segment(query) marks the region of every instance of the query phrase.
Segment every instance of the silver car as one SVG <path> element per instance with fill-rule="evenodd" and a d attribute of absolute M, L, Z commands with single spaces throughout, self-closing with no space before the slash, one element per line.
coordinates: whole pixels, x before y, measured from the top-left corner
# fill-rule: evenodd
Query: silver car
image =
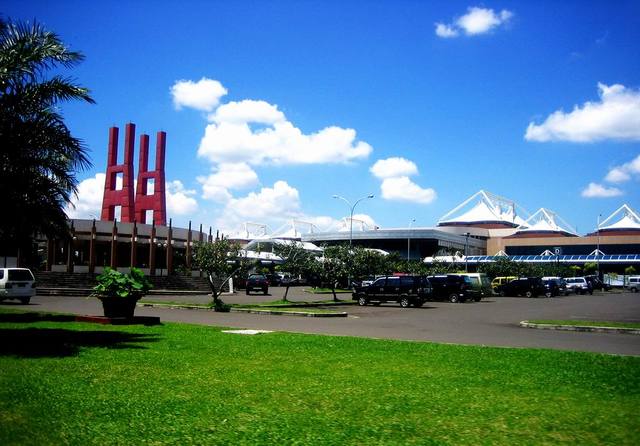
<path fill-rule="evenodd" d="M 35 279 L 31 271 L 26 268 L 0 268 L 0 301 L 8 299 L 14 299 L 19 300 L 23 304 L 28 304 L 32 296 L 36 295 L 36 286 Z"/>

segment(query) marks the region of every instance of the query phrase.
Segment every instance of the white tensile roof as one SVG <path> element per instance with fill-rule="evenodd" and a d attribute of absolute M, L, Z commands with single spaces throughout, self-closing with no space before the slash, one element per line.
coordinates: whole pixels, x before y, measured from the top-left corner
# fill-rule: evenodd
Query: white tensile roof
<path fill-rule="evenodd" d="M 599 230 L 618 229 L 640 229 L 640 215 L 626 204 L 623 205 L 602 222 L 599 227 Z M 618 220 L 611 223 L 618 215 L 622 216 Z"/>
<path fill-rule="evenodd" d="M 513 201 L 482 190 L 480 190 L 455 208 L 446 214 L 439 220 L 438 224 L 449 223 L 467 224 L 479 222 L 499 222 L 519 226 L 525 225 L 525 220 L 517 214 L 518 209 L 526 216 L 528 212 L 519 206 Z"/>
<path fill-rule="evenodd" d="M 315 224 L 308 222 L 300 220 L 293 219 L 282 226 L 272 233 L 272 238 L 280 238 L 299 239 L 305 234 L 312 234 L 318 232 L 318 228 Z"/>
<path fill-rule="evenodd" d="M 554 212 L 548 209 L 540 208 L 526 221 L 526 225 L 518 228 L 518 233 L 542 231 L 549 232 L 562 232 L 577 235 L 575 229 Z"/>

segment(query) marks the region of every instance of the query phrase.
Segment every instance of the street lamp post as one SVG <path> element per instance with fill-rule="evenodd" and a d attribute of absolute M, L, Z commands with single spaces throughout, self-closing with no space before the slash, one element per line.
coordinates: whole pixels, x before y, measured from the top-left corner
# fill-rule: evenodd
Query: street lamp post
<path fill-rule="evenodd" d="M 470 232 L 466 232 L 465 235 L 466 236 L 465 243 L 465 248 L 464 252 L 465 258 L 465 272 L 468 272 L 468 261 L 467 259 L 468 255 L 467 250 L 468 252 L 468 241 L 470 234 Z"/>
<path fill-rule="evenodd" d="M 407 252 L 407 260 L 409 263 L 410 257 L 410 246 L 411 232 L 412 225 L 415 221 L 415 218 L 411 220 L 409 227 L 408 237 Z"/>
<path fill-rule="evenodd" d="M 600 248 L 599 250 L 600 242 L 600 233 L 599 235 L 600 229 L 600 222 L 601 214 L 598 214 L 597 221 L 597 244 L 596 255 L 597 271 L 597 275 L 599 279 L 600 277 L 600 267 L 599 269 L 600 264 L 599 260 L 600 254 Z"/>
<path fill-rule="evenodd" d="M 352 245 L 353 231 L 353 216 L 355 208 L 359 202 L 363 200 L 368 199 L 374 198 L 374 194 L 370 194 L 366 196 L 359 199 L 352 205 L 351 205 L 350 201 L 343 197 L 338 195 L 333 195 L 333 198 L 338 199 L 345 201 L 350 208 L 350 234 L 349 243 L 350 249 Z"/>

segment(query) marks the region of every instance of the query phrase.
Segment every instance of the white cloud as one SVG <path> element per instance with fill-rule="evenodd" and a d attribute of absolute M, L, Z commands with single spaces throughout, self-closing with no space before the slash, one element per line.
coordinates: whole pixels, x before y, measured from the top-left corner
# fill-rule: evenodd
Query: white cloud
<path fill-rule="evenodd" d="M 188 215 L 198 211 L 198 204 L 196 200 L 193 196 L 197 192 L 194 190 L 187 190 L 180 180 L 175 180 L 166 183 L 166 199 L 167 213 L 169 216 L 178 215 Z"/>
<path fill-rule="evenodd" d="M 231 189 L 242 189 L 252 187 L 258 184 L 258 177 L 255 171 L 245 163 L 220 163 L 217 167 L 215 172 L 206 177 L 198 177 L 197 179 L 202 185 L 203 192 L 202 194 L 203 198 L 221 202 L 228 202 L 232 197 L 229 191 Z"/>
<path fill-rule="evenodd" d="M 382 183 L 381 187 L 382 197 L 388 200 L 403 201 L 427 204 L 436 199 L 437 195 L 434 189 L 431 188 L 425 189 L 412 182 L 407 176 L 399 176 L 401 177 L 389 178 L 385 178 Z"/>
<path fill-rule="evenodd" d="M 227 91 L 219 81 L 208 79 L 204 77 L 197 82 L 187 80 L 180 80 L 175 82 L 170 91 L 172 95 L 175 108 L 179 110 L 183 107 L 192 108 L 203 111 L 212 111 L 219 103 L 221 97 L 227 94 Z"/>
<path fill-rule="evenodd" d="M 381 197 L 387 200 L 412 202 L 426 204 L 431 203 L 437 196 L 435 190 L 430 188 L 424 189 L 409 179 L 409 176 L 418 174 L 418 169 L 415 163 L 402 157 L 393 157 L 379 160 L 370 168 L 370 172 L 376 177 L 383 180 L 381 186 Z"/>
<path fill-rule="evenodd" d="M 473 7 L 469 7 L 466 14 L 454 20 L 454 24 L 435 23 L 435 30 L 436 35 L 443 38 L 448 38 L 457 37 L 462 30 L 466 35 L 472 36 L 486 33 L 497 27 L 506 23 L 510 20 L 513 15 L 512 11 L 504 10 L 497 13 L 492 9 Z"/>
<path fill-rule="evenodd" d="M 454 28 L 450 25 L 448 25 L 441 23 L 437 23 L 435 24 L 436 28 L 435 32 L 437 36 L 444 38 L 448 38 L 457 37 L 460 33 Z"/>
<path fill-rule="evenodd" d="M 365 142 L 357 141 L 355 130 L 331 126 L 311 134 L 305 134 L 293 125 L 277 107 L 262 101 L 245 100 L 240 102 L 232 102 L 222 105 L 209 117 L 212 121 L 206 128 L 198 150 L 198 155 L 216 163 L 228 162 L 233 163 L 244 162 L 254 165 L 269 163 L 279 165 L 302 164 L 344 163 L 366 157 L 372 152 L 372 147 Z"/>
<path fill-rule="evenodd" d="M 419 172 L 414 162 L 401 157 L 392 157 L 383 160 L 379 160 L 370 168 L 370 172 L 375 176 L 382 179 L 394 177 L 415 175 Z"/>
<path fill-rule="evenodd" d="M 613 187 L 608 187 L 595 183 L 591 182 L 581 193 L 582 197 L 589 198 L 603 198 L 614 197 L 619 196 L 624 194 L 620 189 Z"/>
<path fill-rule="evenodd" d="M 277 106 L 261 100 L 245 100 L 238 102 L 234 101 L 224 104 L 217 108 L 215 112 L 208 117 L 211 121 L 219 123 L 223 122 L 235 124 L 253 123 L 270 124 L 274 124 L 278 122 L 282 122 L 286 120 L 284 114 L 278 110 Z"/>
<path fill-rule="evenodd" d="M 628 181 L 635 176 L 640 177 L 640 154 L 636 158 L 629 162 L 619 166 L 616 166 L 609 171 L 605 178 L 606 181 L 613 183 L 620 183 Z"/>
<path fill-rule="evenodd" d="M 284 221 L 287 219 L 295 218 L 301 214 L 299 194 L 297 190 L 289 185 L 284 181 L 277 181 L 272 188 L 266 187 L 262 188 L 259 192 L 251 192 L 247 196 L 240 198 L 232 198 L 227 202 L 221 217 L 217 223 L 219 227 L 230 228 L 237 228 L 245 221 L 260 222 Z"/>
<path fill-rule="evenodd" d="M 97 173 L 94 177 L 85 179 L 79 183 L 78 188 L 77 196 L 72 199 L 72 205 L 66 205 L 65 212 L 69 218 L 88 219 L 100 219 L 105 182 L 106 177 L 104 173 Z"/>
<path fill-rule="evenodd" d="M 507 10 L 503 10 L 497 15 L 492 9 L 488 9 L 475 7 L 470 7 L 467 14 L 459 18 L 456 22 L 458 26 L 464 30 L 467 35 L 473 35 L 485 33 L 496 27 L 505 23 L 513 16 L 513 13 Z"/>
<path fill-rule="evenodd" d="M 619 84 L 608 86 L 599 82 L 598 86 L 600 102 L 587 102 L 580 106 L 575 106 L 572 112 L 566 113 L 561 110 L 552 113 L 540 126 L 531 122 L 528 126 L 525 136 L 525 140 L 543 142 L 551 141 L 592 142 L 606 140 L 628 140 L 635 141 L 640 140 L 640 91 L 627 88 Z"/>

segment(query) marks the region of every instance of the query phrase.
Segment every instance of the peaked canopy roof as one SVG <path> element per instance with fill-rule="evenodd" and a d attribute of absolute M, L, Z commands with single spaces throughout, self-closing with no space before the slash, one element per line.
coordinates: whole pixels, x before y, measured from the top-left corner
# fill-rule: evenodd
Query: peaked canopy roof
<path fill-rule="evenodd" d="M 624 204 L 603 221 L 599 224 L 599 231 L 619 231 L 623 230 L 640 231 L 640 215 L 626 204 Z"/>
<path fill-rule="evenodd" d="M 455 225 L 477 225 L 496 224 L 511 227 L 516 227 L 525 225 L 525 221 L 518 215 L 518 211 L 526 216 L 528 212 L 518 205 L 512 200 L 504 198 L 486 191 L 480 190 L 455 208 L 439 219 L 438 226 Z"/>
<path fill-rule="evenodd" d="M 564 235 L 577 236 L 576 230 L 557 214 L 549 209 L 541 208 L 526 221 L 526 224 L 518 228 L 518 230 L 514 236 L 531 234 L 532 233 L 558 233 Z"/>

